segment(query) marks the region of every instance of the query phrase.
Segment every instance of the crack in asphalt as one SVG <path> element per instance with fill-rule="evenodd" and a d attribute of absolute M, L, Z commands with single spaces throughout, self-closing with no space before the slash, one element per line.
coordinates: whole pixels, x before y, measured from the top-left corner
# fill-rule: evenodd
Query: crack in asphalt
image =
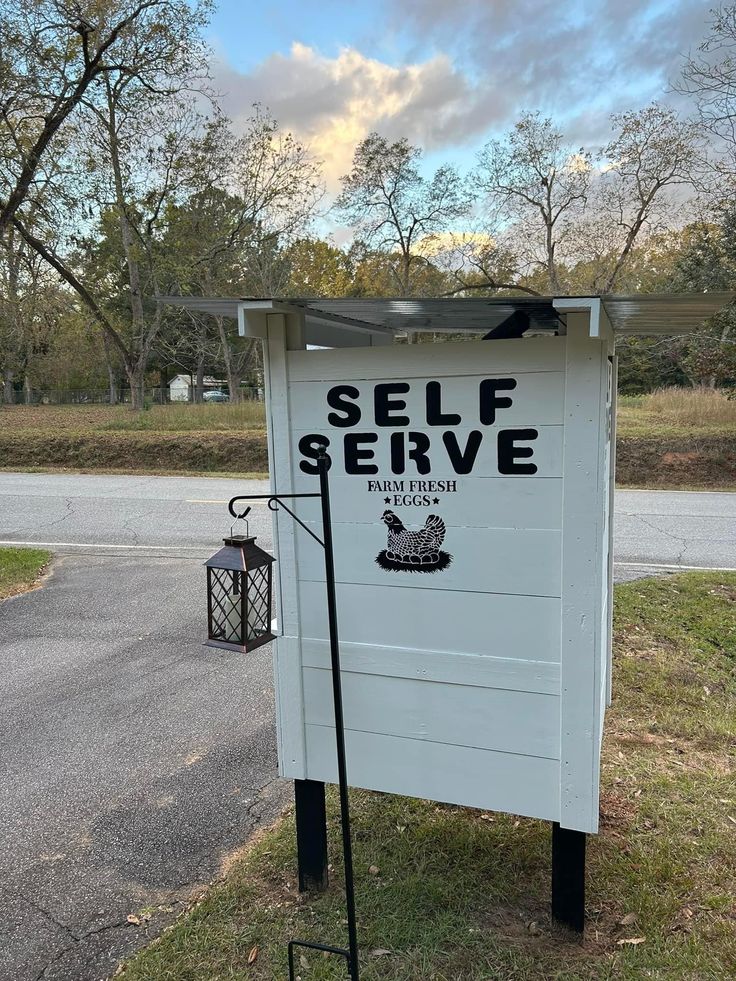
<path fill-rule="evenodd" d="M 59 524 L 65 521 L 77 512 L 73 503 L 73 498 L 66 497 L 64 500 L 64 504 L 66 508 L 66 513 L 56 520 L 46 523 L 44 527 L 49 528 Z"/>
<path fill-rule="evenodd" d="M 80 944 L 89 938 L 103 933 L 112 930 L 123 928 L 129 928 L 133 925 L 128 921 L 126 916 L 126 919 L 110 924 L 106 924 L 96 929 L 90 931 L 80 936 L 72 935 L 74 942 L 63 949 L 50 959 L 41 971 L 32 981 L 41 981 L 46 976 L 48 971 L 66 955 L 72 951 L 77 949 Z"/>
<path fill-rule="evenodd" d="M 131 526 L 131 522 L 136 521 L 145 516 L 140 514 L 134 514 L 124 520 L 122 527 L 123 532 L 132 535 L 134 545 L 138 545 L 140 541 L 138 532 L 133 528 Z"/>
<path fill-rule="evenodd" d="M 60 930 L 69 935 L 73 941 L 78 941 L 79 937 L 72 931 L 70 927 L 56 919 L 52 913 L 43 907 L 21 890 L 14 890 L 13 894 L 4 889 L 0 889 L 3 895 L 11 898 L 15 895 L 38 912 L 51 923 Z"/>
<path fill-rule="evenodd" d="M 46 975 L 48 971 L 70 951 L 74 949 L 74 945 L 69 946 L 64 948 L 52 958 L 46 964 L 39 974 L 38 973 L 32 981 L 41 981 Z"/>
<path fill-rule="evenodd" d="M 674 534 L 658 526 L 641 515 L 628 515 L 639 521 L 652 530 L 675 542 L 679 543 L 680 547 L 679 551 L 673 563 L 681 566 L 685 553 L 692 543 L 693 539 L 684 538 L 683 536 Z"/>

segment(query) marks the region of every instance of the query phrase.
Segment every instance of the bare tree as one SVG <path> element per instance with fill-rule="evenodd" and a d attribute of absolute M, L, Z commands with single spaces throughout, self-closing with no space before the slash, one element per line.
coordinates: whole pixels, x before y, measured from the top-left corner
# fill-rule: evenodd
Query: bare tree
<path fill-rule="evenodd" d="M 489 141 L 480 152 L 473 181 L 484 196 L 487 237 L 496 242 L 500 229 L 506 229 L 504 236 L 528 273 L 544 270 L 547 290 L 556 293 L 561 290 L 560 254 L 572 227 L 585 209 L 592 171 L 591 155 L 582 148 L 570 147 L 550 119 L 537 112 L 524 114 L 505 138 Z M 496 288 L 497 277 L 491 276 L 488 283 Z M 486 266 L 480 262 L 478 272 Z"/>
<path fill-rule="evenodd" d="M 457 232 L 450 235 L 435 258 L 438 267 L 446 271 L 449 278 L 455 285 L 445 291 L 444 295 L 454 295 L 480 292 L 490 295 L 496 291 L 513 291 L 539 296 L 540 290 L 534 287 L 529 280 L 525 281 L 526 264 L 506 241 L 510 236 L 494 235 L 484 230 L 487 226 L 481 225 L 481 230 Z"/>
<path fill-rule="evenodd" d="M 116 58 L 76 102 L 75 128 L 66 130 L 65 164 L 46 177 L 46 229 L 30 228 L 20 207 L 11 220 L 30 246 L 51 265 L 76 292 L 119 355 L 130 385 L 132 406 L 142 406 L 144 381 L 153 342 L 161 326 L 162 311 L 155 301 L 158 290 L 154 249 L 158 227 L 165 218 L 165 208 L 182 186 L 181 164 L 185 144 L 199 124 L 183 91 L 201 87 L 205 66 L 206 49 L 198 32 L 209 11 L 209 0 L 198 0 L 192 5 L 180 0 L 150 0 L 146 15 L 129 24 L 116 42 Z M 125 268 L 125 281 L 116 280 L 104 263 L 105 250 L 114 250 L 110 216 L 117 225 L 118 248 Z M 95 243 L 90 231 L 96 224 L 103 229 L 103 239 Z M 67 227 L 66 241 L 50 234 L 52 228 Z M 92 257 L 92 270 L 78 260 L 86 254 Z M 123 317 L 119 301 L 121 295 L 127 303 L 128 315 Z"/>
<path fill-rule="evenodd" d="M 15 400 L 14 386 L 17 379 L 22 379 L 26 403 L 31 398 L 31 374 L 35 359 L 49 347 L 62 306 L 62 297 L 57 283 L 52 282 L 49 269 L 11 226 L 0 245 L 0 369 L 2 373 L 2 401 L 11 405 Z"/>
<path fill-rule="evenodd" d="M 210 121 L 201 139 L 191 145 L 188 163 L 190 193 L 168 220 L 169 254 L 177 254 L 177 268 L 172 270 L 172 281 L 180 292 L 198 295 L 237 293 L 244 295 L 276 295 L 285 289 L 288 278 L 288 249 L 291 243 L 308 232 L 324 193 L 320 162 L 291 134 L 282 130 L 267 110 L 257 104 L 243 134 L 236 137 L 228 120 L 218 116 Z M 240 400 L 242 378 L 258 364 L 258 346 L 251 340 L 239 338 L 228 323 L 218 318 L 215 322 L 232 401 Z M 211 335 L 201 323 L 198 365 L 211 351 Z"/>
<path fill-rule="evenodd" d="M 732 189 L 736 174 L 736 4 L 730 3 L 718 7 L 712 13 L 711 30 L 698 47 L 697 53 L 688 57 L 683 68 L 681 83 L 677 86 L 678 90 L 694 97 L 701 123 L 705 130 L 716 140 L 714 164 L 717 174 L 728 179 Z"/>
<path fill-rule="evenodd" d="M 698 133 L 695 123 L 679 118 L 674 110 L 654 103 L 644 108 L 611 116 L 614 135 L 602 152 L 604 162 L 598 184 L 594 209 L 602 216 L 610 237 L 610 265 L 602 284 L 602 292 L 612 292 L 638 238 L 645 232 L 661 232 L 674 222 L 683 203 L 672 194 L 673 189 L 692 184 L 693 172 L 698 160 Z"/>
<path fill-rule="evenodd" d="M 0 0 L 0 72 L 4 81 L 0 105 L 0 236 L 4 233 L 33 189 L 39 169 L 64 124 L 100 79 L 115 73 L 140 71 L 148 58 L 154 54 L 161 23 L 187 15 L 192 26 L 201 16 L 200 10 L 188 6 L 184 0 L 129 0 L 73 2 L 66 0 Z M 129 61 L 131 35 L 146 40 L 140 44 L 138 64 Z M 152 68 L 160 74 L 160 64 L 153 64 Z"/>
<path fill-rule="evenodd" d="M 420 243 L 449 229 L 456 220 L 469 214 L 470 200 L 455 169 L 449 166 L 441 166 L 430 179 L 423 177 L 419 169 L 422 151 L 404 139 L 392 144 L 376 133 L 372 133 L 359 144 L 355 151 L 351 171 L 342 178 L 342 190 L 336 202 L 337 212 L 354 228 L 356 235 L 367 247 L 386 251 L 395 256 L 394 273 L 400 294 L 412 296 L 413 286 L 412 274 L 415 267 L 427 261 Z"/>

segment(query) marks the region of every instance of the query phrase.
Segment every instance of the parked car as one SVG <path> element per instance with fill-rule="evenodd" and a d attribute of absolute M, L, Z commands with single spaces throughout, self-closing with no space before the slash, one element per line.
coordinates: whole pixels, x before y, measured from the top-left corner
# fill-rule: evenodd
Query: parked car
<path fill-rule="evenodd" d="M 229 394 L 220 390 L 211 390 L 205 392 L 203 395 L 203 401 L 208 402 L 230 402 Z"/>

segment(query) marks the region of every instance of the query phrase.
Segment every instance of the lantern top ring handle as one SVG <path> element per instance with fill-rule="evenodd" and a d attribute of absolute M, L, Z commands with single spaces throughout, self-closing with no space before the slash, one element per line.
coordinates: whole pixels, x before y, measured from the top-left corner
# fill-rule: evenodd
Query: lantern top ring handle
<path fill-rule="evenodd" d="M 235 522 L 231 525 L 230 532 L 231 539 L 233 536 L 233 532 L 236 522 L 240 520 L 245 520 L 245 537 L 249 538 L 249 523 L 247 520 L 247 516 L 251 510 L 251 506 L 247 506 L 240 514 L 234 514 Z"/>

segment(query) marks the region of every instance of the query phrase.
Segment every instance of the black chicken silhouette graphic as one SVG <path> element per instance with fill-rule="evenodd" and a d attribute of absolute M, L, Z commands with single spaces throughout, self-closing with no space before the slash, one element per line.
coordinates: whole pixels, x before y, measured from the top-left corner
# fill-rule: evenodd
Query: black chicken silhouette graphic
<path fill-rule="evenodd" d="M 423 527 L 417 530 L 407 529 L 399 517 L 392 510 L 385 510 L 381 520 L 387 525 L 388 531 L 387 548 L 379 553 L 376 560 L 380 567 L 388 571 L 435 572 L 445 568 L 452 562 L 452 556 L 441 549 L 446 533 L 446 525 L 439 515 L 429 515 Z"/>

